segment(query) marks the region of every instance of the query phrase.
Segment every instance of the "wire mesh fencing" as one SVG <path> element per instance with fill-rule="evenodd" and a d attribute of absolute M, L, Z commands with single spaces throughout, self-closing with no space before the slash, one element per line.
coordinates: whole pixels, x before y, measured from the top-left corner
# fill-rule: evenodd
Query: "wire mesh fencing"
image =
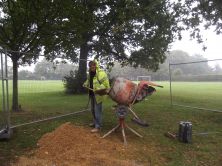
<path fill-rule="evenodd" d="M 3 72 L 1 72 L 1 93 L 0 101 L 2 106 L 4 105 L 3 101 L 7 99 L 4 96 L 5 91 L 7 90 L 8 94 L 9 111 L 7 113 L 1 106 L 0 113 L 0 129 L 4 127 L 5 124 L 9 123 L 8 120 L 10 120 L 10 124 L 11 128 L 17 127 L 25 125 L 44 121 L 62 117 L 79 113 L 87 111 L 86 105 L 88 100 L 87 95 L 83 95 L 84 100 L 80 100 L 78 95 L 66 95 L 65 90 L 63 79 L 64 75 L 69 74 L 69 70 L 73 70 L 77 67 L 69 64 L 61 64 L 59 65 L 52 62 L 47 62 L 44 58 L 40 58 L 41 60 L 39 64 L 37 63 L 34 68 L 29 67 L 23 68 L 18 68 L 18 74 L 17 85 L 18 97 L 14 96 L 15 86 L 13 90 L 13 85 L 13 68 L 12 63 L 10 58 L 8 58 L 7 69 L 3 71 L 7 72 L 7 77 L 2 75 Z M 18 102 L 18 107 L 17 111 L 12 109 L 15 98 L 17 98 Z M 3 88 L 4 82 L 6 79 L 8 86 Z M 3 67 L 5 62 L 1 61 Z M 0 67 L 1 71 L 2 71 L 2 66 Z"/>
<path fill-rule="evenodd" d="M 170 75 L 170 86 L 171 104 L 174 105 L 186 107 L 195 108 L 203 110 L 222 112 L 222 74 L 222 70 L 218 65 L 221 65 L 222 59 L 215 59 L 217 60 L 202 61 L 183 63 L 175 63 L 169 65 Z M 212 66 L 213 61 L 217 65 Z"/>
<path fill-rule="evenodd" d="M 7 69 L 8 71 L 7 64 L 7 56 L 6 52 L 0 52 L 0 61 L 1 83 L 1 90 L 2 88 L 0 100 L 1 100 L 1 106 L 2 106 L 0 110 L 0 139 L 3 138 L 3 139 L 8 138 L 9 138 L 11 134 L 10 125 L 10 119 L 9 102 L 8 82 L 8 76 Z"/>

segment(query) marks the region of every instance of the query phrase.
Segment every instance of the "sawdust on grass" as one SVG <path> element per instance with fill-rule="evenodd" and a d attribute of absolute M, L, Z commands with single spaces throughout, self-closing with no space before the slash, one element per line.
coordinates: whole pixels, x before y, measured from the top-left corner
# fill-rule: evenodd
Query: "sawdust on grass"
<path fill-rule="evenodd" d="M 125 147 L 122 142 L 118 139 L 111 139 L 113 140 L 105 139 L 101 139 L 99 134 L 93 134 L 89 132 L 89 129 L 80 126 L 76 126 L 68 122 L 59 127 L 54 131 L 50 133 L 45 134 L 38 142 L 38 149 L 34 150 L 31 156 L 21 156 L 12 166 L 68 166 L 131 166 L 136 166 L 149 165 L 148 163 L 144 164 L 139 162 L 135 160 L 134 153 L 136 148 L 130 144 Z"/>

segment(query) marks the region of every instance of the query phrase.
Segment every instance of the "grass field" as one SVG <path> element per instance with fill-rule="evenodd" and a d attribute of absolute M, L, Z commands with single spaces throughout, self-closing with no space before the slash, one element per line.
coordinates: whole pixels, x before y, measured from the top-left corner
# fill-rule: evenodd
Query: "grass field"
<path fill-rule="evenodd" d="M 178 104 L 188 105 L 189 106 L 200 107 L 208 109 L 217 110 L 221 110 L 222 112 L 222 101 L 221 103 L 222 95 L 222 83 L 220 82 L 172 82 L 172 89 L 173 103 Z"/>
<path fill-rule="evenodd" d="M 129 143 L 136 144 L 140 153 L 134 155 L 138 161 L 145 163 L 152 160 L 152 165 L 187 166 L 207 165 L 208 166 L 222 166 L 222 113 L 192 109 L 188 109 L 180 107 L 171 107 L 170 102 L 169 83 L 162 81 L 163 89 L 157 87 L 157 92 L 140 103 L 134 105 L 134 110 L 140 117 L 150 123 L 150 127 L 141 127 L 131 122 L 128 116 L 127 123 L 144 136 L 142 139 L 135 137 L 127 132 Z M 12 124 L 18 124 L 34 120 L 70 112 L 79 111 L 85 107 L 87 103 L 87 95 L 65 95 L 62 82 L 54 81 L 21 81 L 19 84 L 20 100 L 19 102 L 22 106 L 23 112 L 17 113 L 12 113 Z M 76 125 L 87 126 L 91 118 L 90 112 L 79 115 L 66 117 L 61 119 L 21 127 L 16 129 L 11 140 L 0 142 L 0 165 L 6 165 L 18 156 L 27 152 L 36 147 L 37 140 L 44 134 L 53 130 L 57 127 L 65 122 L 69 121 Z M 173 102 L 176 103 L 213 109 L 222 109 L 222 88 L 221 83 L 211 83 L 207 82 L 201 83 L 192 83 L 178 82 L 172 84 Z M 210 132 L 206 135 L 193 135 L 192 144 L 185 144 L 178 141 L 167 138 L 163 135 L 168 131 L 177 132 L 179 122 L 186 120 L 191 121 L 193 125 L 193 133 Z M 117 122 L 115 114 L 110 109 L 114 102 L 108 99 L 104 104 L 103 121 L 103 125 L 102 132 L 103 134 L 115 126 Z M 143 153 L 144 146 L 152 150 L 155 153 Z M 212 132 L 221 132 L 216 134 Z"/>

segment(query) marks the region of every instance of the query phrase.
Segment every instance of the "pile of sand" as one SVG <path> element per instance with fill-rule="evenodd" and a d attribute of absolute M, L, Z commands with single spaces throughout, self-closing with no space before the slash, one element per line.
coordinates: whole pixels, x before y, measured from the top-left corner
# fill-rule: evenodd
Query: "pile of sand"
<path fill-rule="evenodd" d="M 26 156 L 19 157 L 18 162 L 11 164 L 14 166 L 70 166 L 138 166 L 143 164 L 136 162 L 132 157 L 135 148 L 131 147 L 133 145 L 129 145 L 126 147 L 124 147 L 122 142 L 118 139 L 101 139 L 99 134 L 93 134 L 89 132 L 91 130 L 79 126 L 75 126 L 69 122 L 64 124 L 59 127 L 54 131 L 50 133 L 45 134 L 38 142 L 38 148 L 34 151 L 32 155 L 28 157 Z"/>

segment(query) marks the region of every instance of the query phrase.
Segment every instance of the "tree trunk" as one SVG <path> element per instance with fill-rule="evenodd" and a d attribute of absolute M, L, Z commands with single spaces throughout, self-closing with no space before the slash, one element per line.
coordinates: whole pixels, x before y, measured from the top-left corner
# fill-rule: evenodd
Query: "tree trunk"
<path fill-rule="evenodd" d="M 80 57 L 79 66 L 78 75 L 79 83 L 80 83 L 78 88 L 80 93 L 85 92 L 85 88 L 82 87 L 82 86 L 85 81 L 87 77 L 86 73 L 87 67 L 87 60 L 89 49 L 88 45 L 86 44 L 88 43 L 83 43 L 80 47 Z"/>
<path fill-rule="evenodd" d="M 18 102 L 18 63 L 17 58 L 12 58 L 13 68 L 13 89 L 12 104 L 12 111 L 19 111 Z"/>

